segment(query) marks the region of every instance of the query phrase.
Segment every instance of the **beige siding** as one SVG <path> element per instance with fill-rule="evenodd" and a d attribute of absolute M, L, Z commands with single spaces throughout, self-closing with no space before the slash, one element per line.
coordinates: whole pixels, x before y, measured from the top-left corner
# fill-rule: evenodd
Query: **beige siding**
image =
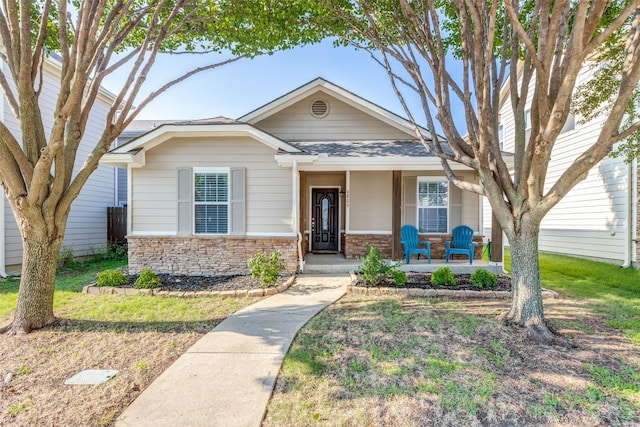
<path fill-rule="evenodd" d="M 449 231 L 453 228 L 459 225 L 466 225 L 472 228 L 477 233 L 481 233 L 480 224 L 480 211 L 479 196 L 477 194 L 463 191 L 449 183 Z M 417 181 L 418 177 L 432 177 L 445 179 L 444 174 L 436 174 L 432 171 L 418 172 L 405 172 L 403 176 L 403 191 L 402 216 L 404 224 L 417 225 Z M 459 177 L 468 181 L 477 181 L 472 172 L 467 172 L 463 173 L 459 173 Z"/>
<path fill-rule="evenodd" d="M 545 251 L 619 262 L 625 259 L 625 235 L 629 220 L 627 210 L 628 191 L 630 183 L 629 169 L 622 159 L 606 158 L 591 169 L 586 179 L 576 185 L 542 220 L 539 244 L 540 250 Z M 575 129 L 566 131 L 560 135 L 553 149 L 544 190 L 549 190 L 574 160 L 596 140 L 604 118 L 600 117 L 581 125 L 576 117 Z M 514 122 L 510 103 L 506 102 L 501 111 L 501 120 L 504 126 L 505 150 L 513 151 Z M 491 227 L 490 208 L 485 200 L 484 228 L 488 231 Z M 588 74 L 585 70 L 580 78 L 584 80 Z"/>
<path fill-rule="evenodd" d="M 72 205 L 69 216 L 63 245 L 72 249 L 75 255 L 88 255 L 105 249 L 107 240 L 106 207 L 113 206 L 115 197 L 114 190 L 114 167 L 101 165 L 92 174 Z M 74 166 L 74 175 L 78 172 L 97 142 L 103 130 L 108 109 L 108 105 L 99 98 L 92 111 L 80 146 L 78 150 L 76 162 Z M 22 263 L 22 241 L 8 202 L 5 205 L 5 256 L 7 265 L 13 265 Z M 42 93 L 40 97 L 40 105 L 46 133 L 50 132 L 53 122 L 53 113 L 59 86 L 56 76 L 45 68 L 45 73 Z M 3 110 L 2 121 L 19 139 L 21 134 L 19 124 L 7 106 L 3 96 Z"/>
<path fill-rule="evenodd" d="M 282 139 L 290 141 L 320 140 L 407 139 L 407 138 L 416 138 L 387 124 L 345 103 L 323 93 L 319 93 L 297 103 L 256 124 L 257 127 Z M 312 116 L 310 112 L 310 104 L 318 99 L 322 99 L 329 103 L 329 112 L 326 117 L 319 119 Z"/>
<path fill-rule="evenodd" d="M 350 172 L 350 212 L 349 231 L 362 232 L 392 232 L 392 172 L 383 171 L 385 172 Z"/>
<path fill-rule="evenodd" d="M 151 150 L 146 155 L 146 164 L 144 168 L 132 170 L 132 234 L 175 234 L 177 229 L 177 169 L 185 167 L 246 167 L 246 233 L 292 233 L 292 185 L 291 170 L 279 168 L 274 159 L 275 151 L 261 143 L 249 138 L 227 138 L 214 139 L 192 138 L 183 138 L 170 140 Z"/>

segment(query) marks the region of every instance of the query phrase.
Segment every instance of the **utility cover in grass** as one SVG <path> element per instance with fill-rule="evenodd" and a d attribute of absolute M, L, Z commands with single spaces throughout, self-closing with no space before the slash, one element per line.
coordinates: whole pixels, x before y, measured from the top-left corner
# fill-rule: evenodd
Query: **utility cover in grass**
<path fill-rule="evenodd" d="M 114 377 L 118 372 L 117 370 L 84 370 L 74 375 L 70 378 L 65 381 L 64 385 L 91 385 L 100 384 L 105 382 Z"/>

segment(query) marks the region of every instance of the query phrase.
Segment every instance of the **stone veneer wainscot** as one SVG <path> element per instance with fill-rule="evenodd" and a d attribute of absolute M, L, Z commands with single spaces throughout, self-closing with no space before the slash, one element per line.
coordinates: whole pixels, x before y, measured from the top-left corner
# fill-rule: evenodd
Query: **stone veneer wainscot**
<path fill-rule="evenodd" d="M 346 234 L 344 237 L 344 252 L 346 258 L 355 258 L 359 256 L 365 256 L 367 252 L 367 247 L 372 244 L 378 247 L 386 258 L 392 258 L 392 235 L 366 234 Z M 451 234 L 440 234 L 434 235 L 420 234 L 419 239 L 431 242 L 431 259 L 446 259 L 446 254 L 445 241 L 453 239 Z M 481 235 L 474 235 L 473 240 L 476 244 L 474 255 L 474 259 L 482 259 L 483 244 Z M 460 255 L 452 255 L 456 259 L 467 259 L 467 257 Z M 401 254 L 403 249 L 401 247 Z"/>
<path fill-rule="evenodd" d="M 251 272 L 246 262 L 258 252 L 263 252 L 267 254 L 277 251 L 281 253 L 281 259 L 287 272 L 294 273 L 297 269 L 297 248 L 296 237 L 263 237 L 209 236 L 205 237 L 187 236 L 128 236 L 129 274 L 137 274 L 146 267 L 159 274 L 199 275 L 206 276 L 238 274 L 246 274 Z"/>

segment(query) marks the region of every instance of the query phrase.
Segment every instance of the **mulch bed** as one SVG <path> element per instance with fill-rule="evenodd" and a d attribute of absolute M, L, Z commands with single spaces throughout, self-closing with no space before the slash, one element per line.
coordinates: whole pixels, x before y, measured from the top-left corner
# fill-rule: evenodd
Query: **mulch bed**
<path fill-rule="evenodd" d="M 234 275 L 204 276 L 174 275 L 168 274 L 158 274 L 162 284 L 162 289 L 169 291 L 182 291 L 186 292 L 195 291 L 218 291 L 241 290 L 248 290 L 261 288 L 260 282 L 249 275 Z M 278 282 L 272 286 L 276 286 L 284 284 L 291 276 L 279 276 Z M 122 287 L 132 287 L 138 275 L 129 275 L 129 283 Z"/>
<path fill-rule="evenodd" d="M 470 282 L 470 274 L 454 274 L 457 281 L 457 285 L 435 285 L 431 284 L 431 273 L 421 273 L 409 272 L 407 275 L 407 281 L 403 287 L 404 288 L 433 289 L 468 290 L 482 290 L 507 291 L 511 291 L 511 277 L 503 275 L 498 276 L 497 285 L 491 288 L 481 288 L 475 285 Z M 398 288 L 392 280 L 387 280 L 375 285 L 370 285 L 366 284 L 359 278 L 358 282 L 354 285 L 364 287 L 387 287 Z"/>

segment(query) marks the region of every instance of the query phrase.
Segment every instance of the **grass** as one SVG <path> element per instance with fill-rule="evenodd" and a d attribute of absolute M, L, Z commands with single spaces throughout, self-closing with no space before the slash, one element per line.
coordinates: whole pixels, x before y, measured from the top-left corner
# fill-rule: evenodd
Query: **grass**
<path fill-rule="evenodd" d="M 605 317 L 608 325 L 622 331 L 624 336 L 636 343 L 640 343 L 640 271 L 632 268 L 621 268 L 616 265 L 547 253 L 540 253 L 539 257 L 542 286 L 554 290 L 568 296 L 585 300 L 591 309 Z M 505 255 L 505 267 L 510 271 L 511 260 L 510 251 L 506 250 Z"/>
<path fill-rule="evenodd" d="M 205 333 L 209 331 L 225 318 L 239 309 L 255 302 L 260 298 L 237 298 L 203 297 L 187 299 L 135 296 L 81 294 L 82 287 L 94 281 L 97 272 L 126 266 L 126 260 L 101 260 L 85 263 L 72 262 L 58 272 L 54 294 L 54 312 L 58 319 L 56 324 L 25 336 L 0 336 L 0 425 L 28 426 L 33 425 L 62 425 L 103 426 L 112 425 L 115 419 L 129 403 L 178 357 Z M 77 388 L 63 385 L 65 380 L 82 369 L 114 369 L 119 372 L 113 379 L 99 386 Z M 16 278 L 0 280 L 0 324 L 8 324 L 15 309 L 19 284 Z M 11 377 L 8 387 L 3 383 L 9 373 Z"/>
<path fill-rule="evenodd" d="M 638 425 L 640 421 L 640 272 L 606 264 L 547 254 L 540 254 L 542 286 L 561 292 L 561 298 L 545 301 L 546 317 L 567 340 L 566 346 L 539 345 L 523 329 L 502 325 L 495 316 L 508 310 L 509 301 L 477 301 L 349 295 L 323 311 L 300 331 L 285 360 L 263 425 L 267 427 L 297 425 L 389 425 Z M 611 329 L 616 327 L 627 340 Z M 507 252 L 507 269 L 511 261 Z"/>

